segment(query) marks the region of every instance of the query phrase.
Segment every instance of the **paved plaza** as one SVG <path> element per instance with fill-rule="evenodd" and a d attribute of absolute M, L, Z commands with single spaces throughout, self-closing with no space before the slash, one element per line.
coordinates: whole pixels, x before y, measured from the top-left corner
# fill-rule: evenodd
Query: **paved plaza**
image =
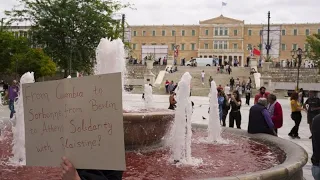
<path fill-rule="evenodd" d="M 294 125 L 293 121 L 290 117 L 290 108 L 288 99 L 279 99 L 278 102 L 280 102 L 282 106 L 283 110 L 284 118 L 284 124 L 282 128 L 278 132 L 280 138 L 286 139 L 298 144 L 304 148 L 308 152 L 309 158 L 307 165 L 304 168 L 304 176 L 306 180 L 313 180 L 311 173 L 311 163 L 310 158 L 312 154 L 312 146 L 310 138 L 309 140 L 310 134 L 309 127 L 307 123 L 306 115 L 303 111 L 303 119 L 301 123 L 299 131 L 301 139 L 293 139 L 289 138 L 287 134 L 288 134 L 291 129 Z M 193 116 L 192 117 L 192 122 L 198 124 L 208 124 L 208 114 L 209 101 L 208 97 L 191 97 L 192 101 L 195 103 Z M 125 101 L 124 106 L 138 107 L 142 107 L 144 105 L 142 100 L 141 95 L 135 94 L 124 97 Z M 154 95 L 154 108 L 168 108 L 168 101 L 169 97 L 166 95 Z M 248 119 L 250 106 L 243 105 L 241 109 L 242 117 L 242 129 L 246 130 L 248 125 Z M 9 113 L 8 106 L 0 107 L 0 119 L 5 121 L 9 120 Z M 203 120 L 202 116 L 206 117 L 207 119 Z M 253 104 L 253 99 L 251 99 L 251 104 Z M 243 103 L 246 100 L 242 99 Z M 227 118 L 227 125 L 228 123 L 228 116 Z"/>

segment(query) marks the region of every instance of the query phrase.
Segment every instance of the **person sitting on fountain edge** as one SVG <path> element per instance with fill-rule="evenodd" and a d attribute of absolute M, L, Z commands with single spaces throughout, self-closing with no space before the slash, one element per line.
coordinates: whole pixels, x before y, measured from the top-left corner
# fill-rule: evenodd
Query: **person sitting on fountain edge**
<path fill-rule="evenodd" d="M 176 102 L 177 103 L 174 96 L 176 95 L 176 93 L 172 91 L 170 91 L 169 102 L 169 108 L 167 109 L 175 110 L 176 106 Z"/>
<path fill-rule="evenodd" d="M 62 180 L 120 180 L 122 179 L 123 171 L 103 170 L 85 170 L 75 169 L 75 168 L 71 162 L 65 157 L 62 158 L 63 162 L 61 164 L 62 174 L 61 176 Z"/>
<path fill-rule="evenodd" d="M 274 129 L 274 125 L 270 115 L 266 107 L 267 107 L 267 99 L 265 98 L 260 98 L 258 101 L 258 103 L 251 107 L 250 110 L 249 114 L 248 133 L 252 134 L 263 133 L 264 133 L 272 135 L 276 135 L 276 133 Z"/>

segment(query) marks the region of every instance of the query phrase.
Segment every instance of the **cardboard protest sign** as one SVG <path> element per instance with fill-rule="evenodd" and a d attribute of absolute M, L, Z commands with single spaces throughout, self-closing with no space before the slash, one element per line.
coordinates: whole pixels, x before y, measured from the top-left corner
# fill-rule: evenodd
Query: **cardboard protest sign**
<path fill-rule="evenodd" d="M 96 76 L 89 76 L 78 78 L 28 84 L 22 84 L 24 109 L 26 150 L 26 162 L 28 166 L 59 166 L 61 162 L 61 157 L 66 156 L 73 163 L 76 168 L 81 169 L 118 170 L 125 170 L 125 155 L 123 125 L 122 94 L 122 90 L 121 73 L 115 73 Z"/>

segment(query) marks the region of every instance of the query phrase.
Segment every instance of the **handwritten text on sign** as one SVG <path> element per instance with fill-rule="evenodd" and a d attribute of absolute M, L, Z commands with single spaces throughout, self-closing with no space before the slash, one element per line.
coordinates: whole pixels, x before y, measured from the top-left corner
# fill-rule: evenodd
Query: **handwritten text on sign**
<path fill-rule="evenodd" d="M 79 78 L 29 84 L 24 84 L 22 88 L 23 92 L 24 113 L 26 137 L 26 145 L 27 165 L 34 166 L 59 166 L 62 156 L 67 156 L 75 166 L 76 168 L 85 169 L 125 170 L 123 126 L 122 105 L 121 77 L 120 73 L 111 74 L 96 76 L 91 76 Z"/>

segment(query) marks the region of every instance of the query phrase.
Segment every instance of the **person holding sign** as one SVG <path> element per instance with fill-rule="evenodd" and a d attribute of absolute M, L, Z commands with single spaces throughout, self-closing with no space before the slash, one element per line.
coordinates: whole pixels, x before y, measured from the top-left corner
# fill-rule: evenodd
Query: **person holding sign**
<path fill-rule="evenodd" d="M 63 179 L 61 180 L 121 180 L 122 178 L 123 171 L 102 170 L 85 170 L 75 169 L 75 168 L 71 162 L 65 157 L 62 158 L 63 162 L 61 164 L 62 174 L 61 178 Z"/>

